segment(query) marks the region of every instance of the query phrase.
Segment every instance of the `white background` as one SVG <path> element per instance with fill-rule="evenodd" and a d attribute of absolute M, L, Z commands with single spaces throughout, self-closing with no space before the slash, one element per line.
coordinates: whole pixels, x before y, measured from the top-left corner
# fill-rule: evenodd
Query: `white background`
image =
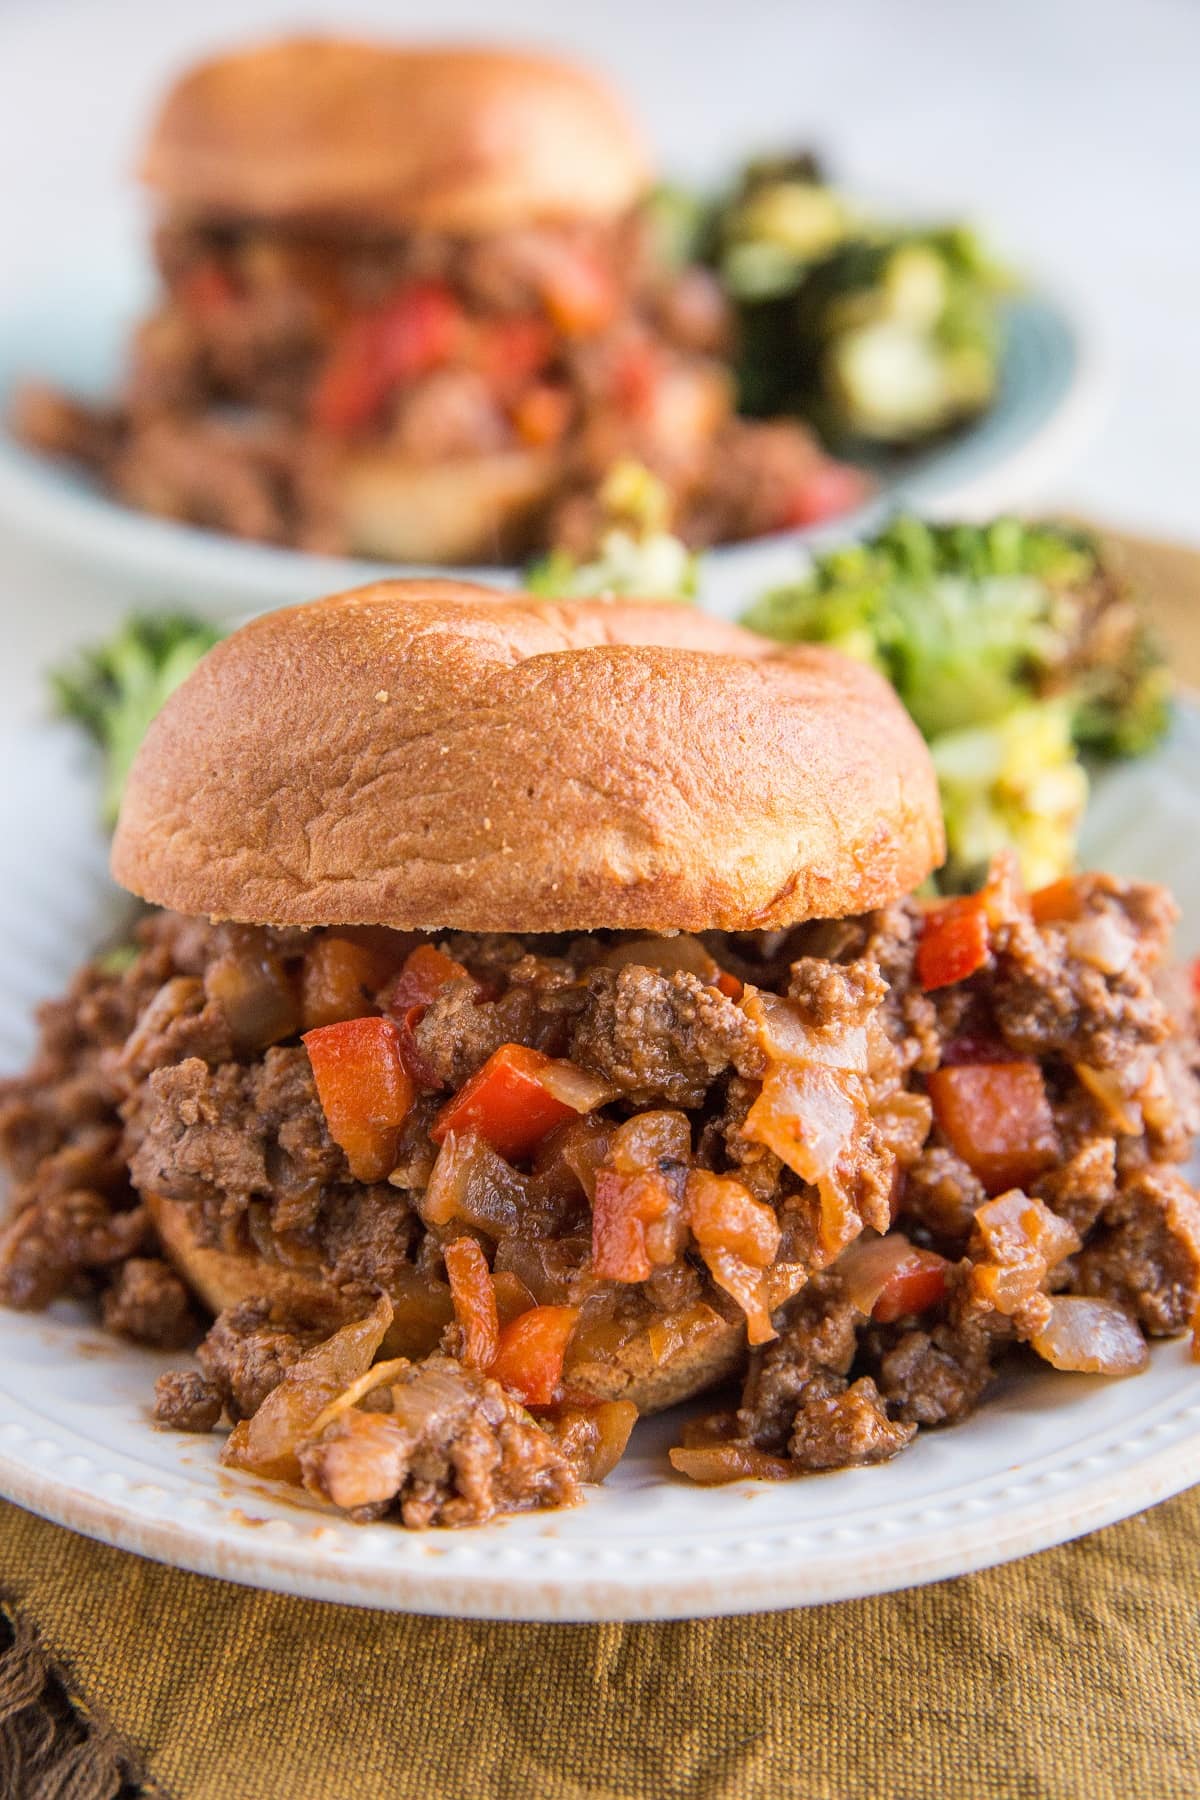
<path fill-rule="evenodd" d="M 991 0 L 745 0 L 717 6 L 710 0 L 608 0 L 602 7 L 524 0 L 489 6 L 453 0 L 297 8 L 263 0 L 0 0 L 0 310 L 8 297 L 69 263 L 72 234 L 109 230 L 136 251 L 142 214 L 130 170 L 153 98 L 175 68 L 203 49 L 280 25 L 385 28 L 392 34 L 501 37 L 579 51 L 611 72 L 645 120 L 667 169 L 703 177 L 755 146 L 818 143 L 845 181 L 983 220 L 999 246 L 1074 301 L 1097 337 L 1110 379 L 1108 413 L 1075 463 L 1044 497 L 1134 527 L 1200 541 L 1196 447 L 1200 411 L 1200 5 L 1187 0 Z M 0 709 L 8 718 L 34 710 L 36 663 L 118 605 L 120 599 L 0 539 L 0 600 L 5 622 Z M 78 304 L 87 307 L 87 264 L 78 273 Z"/>

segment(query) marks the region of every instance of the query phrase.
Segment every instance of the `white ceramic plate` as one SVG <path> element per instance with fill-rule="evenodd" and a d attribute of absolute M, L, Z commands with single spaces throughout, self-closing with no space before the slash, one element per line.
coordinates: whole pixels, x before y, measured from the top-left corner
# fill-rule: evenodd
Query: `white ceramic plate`
<path fill-rule="evenodd" d="M 108 1340 L 79 1310 L 64 1304 L 48 1316 L 0 1312 L 0 1493 L 81 1532 L 180 1566 L 286 1592 L 387 1608 L 466 1616 L 583 1620 L 709 1615 L 833 1600 L 952 1576 L 1057 1543 L 1134 1512 L 1200 1479 L 1200 1373 L 1181 1342 L 1156 1346 L 1149 1371 L 1126 1382 L 1034 1371 L 1005 1383 L 965 1425 L 925 1435 L 891 1465 L 783 1483 L 701 1490 L 672 1475 L 664 1457 L 675 1427 L 667 1420 L 641 1426 L 617 1474 L 575 1511 L 524 1517 L 462 1532 L 417 1534 L 384 1524 L 360 1527 L 218 1466 L 219 1440 L 154 1430 L 147 1407 L 156 1373 L 180 1362 Z M 49 727 L 0 742 L 4 768 L 20 773 L 0 796 L 0 1070 L 20 1068 L 33 1041 L 29 1010 L 37 997 L 60 990 L 71 969 L 114 921 L 120 901 L 107 881 L 85 753 L 69 731 Z M 1200 949 L 1200 802 L 1193 780 L 1200 754 L 1200 711 L 1187 708 L 1163 753 L 1106 778 L 1092 807 L 1087 854 L 1093 863 L 1172 881 L 1184 907 L 1181 950 Z"/>
<path fill-rule="evenodd" d="M 145 268 L 94 248 L 90 257 L 77 248 L 73 274 L 55 280 L 0 316 L 0 515 L 9 526 L 66 558 L 124 585 L 132 597 L 173 598 L 219 618 L 338 591 L 396 571 L 388 566 L 272 548 L 149 517 L 113 501 L 77 472 L 24 449 L 2 428 L 13 383 L 35 375 L 97 398 L 116 389 L 128 330 L 148 306 L 150 292 Z M 851 536 L 903 503 L 970 514 L 1029 503 L 1066 463 L 1095 422 L 1103 385 L 1095 355 L 1074 312 L 1048 296 L 1032 291 L 1007 307 L 1007 342 L 1000 390 L 994 407 L 979 422 L 903 463 L 882 467 L 880 492 L 868 507 L 814 531 L 781 535 L 715 552 L 705 560 L 706 600 L 728 614 L 742 608 L 760 587 L 794 571 L 799 547 Z M 472 577 L 513 584 L 514 570 L 474 569 Z"/>

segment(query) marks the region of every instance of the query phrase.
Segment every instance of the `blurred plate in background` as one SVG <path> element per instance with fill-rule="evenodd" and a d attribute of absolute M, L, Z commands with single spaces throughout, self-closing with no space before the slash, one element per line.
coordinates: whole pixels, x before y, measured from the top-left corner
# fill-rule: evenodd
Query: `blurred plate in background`
<path fill-rule="evenodd" d="M 715 611 L 737 613 L 759 588 L 794 571 L 799 547 L 838 540 L 863 530 L 900 504 L 967 514 L 1036 502 L 1039 491 L 1068 461 L 1096 417 L 1102 385 L 1094 355 L 1074 314 L 1045 293 L 1029 292 L 1006 306 L 1007 341 L 998 400 L 985 416 L 935 446 L 879 466 L 880 490 L 869 506 L 822 527 L 717 550 L 706 558 L 703 601 Z M 25 449 L 0 427 L 0 520 L 57 556 L 127 588 L 131 602 L 170 599 L 219 616 L 315 597 L 398 571 L 383 565 L 275 548 L 153 518 L 111 500 L 82 474 Z M 24 378 L 46 379 L 96 398 L 115 390 L 128 331 L 146 308 L 150 296 L 149 273 L 133 262 L 91 260 L 81 250 L 76 268 L 0 315 L 0 419 L 13 386 Z M 473 569 L 470 576 L 513 584 L 516 571 Z"/>

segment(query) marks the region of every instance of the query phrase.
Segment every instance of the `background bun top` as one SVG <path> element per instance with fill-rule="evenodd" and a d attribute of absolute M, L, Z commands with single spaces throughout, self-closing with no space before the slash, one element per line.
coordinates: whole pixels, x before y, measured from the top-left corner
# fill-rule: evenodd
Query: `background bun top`
<path fill-rule="evenodd" d="M 818 647 L 780 648 L 684 606 L 633 602 L 546 603 L 449 581 L 388 581 L 255 619 L 213 650 L 157 717 L 134 766 L 113 848 L 115 878 L 149 901 L 193 914 L 273 924 L 377 923 L 430 930 L 755 929 L 862 911 L 912 890 L 943 857 L 936 779 L 924 743 L 887 684 L 871 670 Z"/>
<path fill-rule="evenodd" d="M 478 235 L 545 219 L 610 219 L 630 207 L 650 184 L 649 164 L 641 137 L 617 98 L 590 73 L 548 58 L 466 46 L 401 48 L 348 40 L 298 37 L 246 48 L 200 64 L 183 75 L 167 95 L 144 153 L 141 176 L 175 208 L 232 218 L 344 220 L 389 228 Z"/>

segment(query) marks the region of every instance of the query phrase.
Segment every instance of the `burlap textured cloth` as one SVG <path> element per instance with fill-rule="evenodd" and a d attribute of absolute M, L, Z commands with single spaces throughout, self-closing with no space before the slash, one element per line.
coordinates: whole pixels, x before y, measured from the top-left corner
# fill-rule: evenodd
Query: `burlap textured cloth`
<path fill-rule="evenodd" d="M 660 1625 L 534 1626 L 427 1620 L 287 1599 L 173 1571 L 91 1543 L 10 1507 L 0 1510 L 0 1567 L 8 1587 L 81 1690 L 142 1753 L 158 1789 L 181 1800 L 616 1800 L 700 1800 L 1196 1800 L 1200 1781 L 1200 1490 L 1133 1520 L 1009 1567 L 905 1593 L 805 1611 Z"/>
<path fill-rule="evenodd" d="M 85 1757 L 69 1734 L 60 1753 L 41 1755 L 54 1711 L 27 1659 L 0 1655 L 0 1780 L 5 1800 L 83 1800 L 137 1793 L 191 1800 L 565 1800 L 759 1800 L 1194 1800 L 1200 1793 L 1200 1488 L 1132 1520 L 1014 1565 L 922 1589 L 813 1610 L 658 1625 L 532 1626 L 430 1620 L 292 1600 L 162 1568 L 0 1505 L 0 1590 L 61 1666 L 96 1752 Z M 1184 681 L 1200 682 L 1200 555 L 1127 542 Z"/>

